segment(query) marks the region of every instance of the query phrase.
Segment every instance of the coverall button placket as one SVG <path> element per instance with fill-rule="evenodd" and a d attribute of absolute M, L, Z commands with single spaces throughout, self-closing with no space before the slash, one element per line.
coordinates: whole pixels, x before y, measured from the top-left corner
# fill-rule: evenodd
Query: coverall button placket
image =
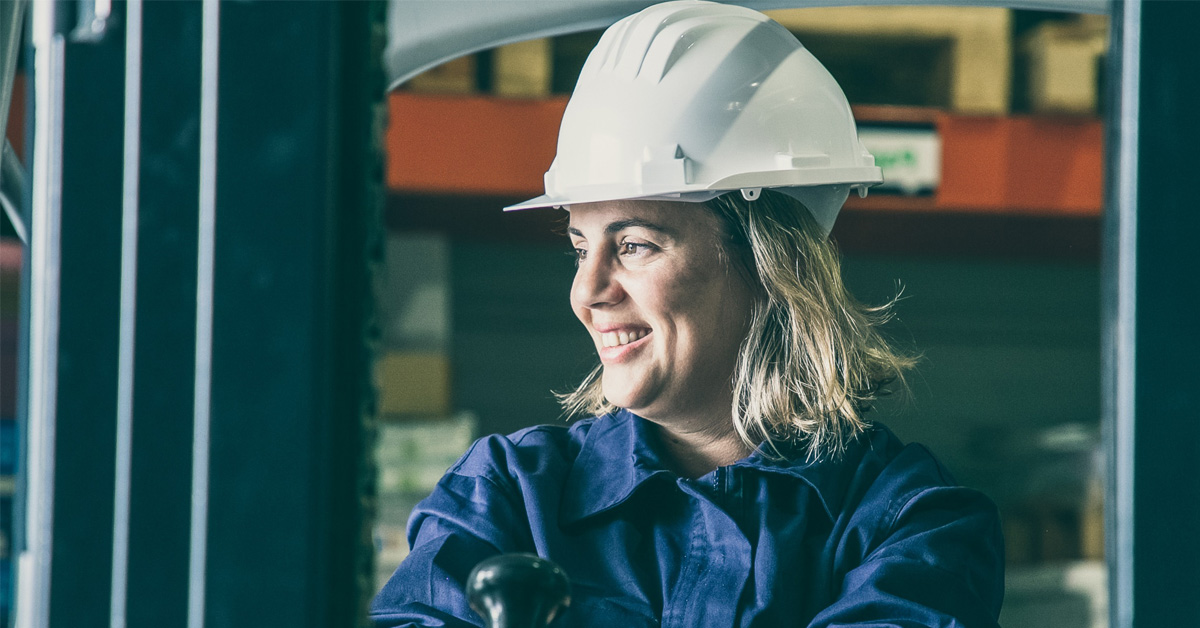
<path fill-rule="evenodd" d="M 723 468 L 713 472 L 712 477 L 694 481 L 680 480 L 678 485 L 689 498 L 693 538 L 681 569 L 675 593 L 670 600 L 664 600 L 664 626 L 735 626 L 738 601 L 749 577 L 751 548 L 739 525 L 725 509 L 728 469 Z M 709 492 L 712 485 L 716 487 L 715 495 Z"/>

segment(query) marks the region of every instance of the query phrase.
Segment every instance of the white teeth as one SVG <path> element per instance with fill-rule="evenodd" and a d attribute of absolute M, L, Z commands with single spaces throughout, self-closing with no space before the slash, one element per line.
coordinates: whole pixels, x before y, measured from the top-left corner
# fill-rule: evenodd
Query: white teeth
<path fill-rule="evenodd" d="M 606 332 L 601 334 L 601 345 L 606 348 L 624 345 L 642 338 L 650 332 L 643 330 L 641 331 L 632 331 Z"/>

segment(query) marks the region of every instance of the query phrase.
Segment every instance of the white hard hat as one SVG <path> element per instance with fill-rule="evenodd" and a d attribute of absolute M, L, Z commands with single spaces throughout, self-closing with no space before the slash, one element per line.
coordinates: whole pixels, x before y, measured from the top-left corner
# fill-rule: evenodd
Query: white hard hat
<path fill-rule="evenodd" d="M 762 188 L 776 189 L 800 199 L 827 233 L 852 188 L 864 196 L 868 186 L 882 182 L 882 173 L 859 141 L 849 104 L 833 77 L 786 29 L 763 14 L 748 8 L 694 0 L 683 0 L 654 5 L 609 27 L 588 57 L 561 121 L 556 157 L 545 177 L 545 195 L 505 208 L 511 210 L 621 199 L 659 199 L 701 202 L 738 189 L 748 201 L 757 198 Z"/>

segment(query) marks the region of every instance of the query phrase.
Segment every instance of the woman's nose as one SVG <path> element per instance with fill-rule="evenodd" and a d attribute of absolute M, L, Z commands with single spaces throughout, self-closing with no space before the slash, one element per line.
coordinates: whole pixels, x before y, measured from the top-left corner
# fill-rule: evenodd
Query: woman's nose
<path fill-rule="evenodd" d="M 613 304 L 620 301 L 622 292 L 619 282 L 614 274 L 611 262 L 601 257 L 581 260 L 577 270 L 572 287 L 571 295 L 574 306 L 593 308 Z"/>

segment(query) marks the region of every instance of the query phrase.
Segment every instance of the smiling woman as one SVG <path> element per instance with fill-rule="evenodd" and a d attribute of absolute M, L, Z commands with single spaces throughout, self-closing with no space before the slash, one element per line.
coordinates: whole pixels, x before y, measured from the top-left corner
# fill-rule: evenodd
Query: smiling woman
<path fill-rule="evenodd" d="M 622 254 L 644 260 L 670 242 L 673 255 L 690 255 L 696 274 L 710 273 L 728 283 L 713 307 L 731 309 L 725 299 L 745 297 L 745 303 L 731 306 L 740 318 L 708 321 L 708 341 L 722 346 L 724 337 L 736 339 L 733 373 L 721 373 L 718 387 L 692 389 L 725 391 L 732 376 L 732 393 L 718 409 L 723 424 L 731 407 L 733 426 L 746 448 L 774 448 L 775 439 L 804 441 L 810 458 L 837 457 L 866 426 L 862 416 L 890 382 L 903 379 L 903 372 L 914 360 L 893 352 L 877 328 L 889 319 L 891 304 L 870 308 L 857 303 L 842 284 L 837 254 L 804 206 L 788 196 L 767 190 L 760 199 L 750 203 L 737 195 L 724 195 L 695 208 L 664 202 L 614 202 L 628 214 L 651 213 L 662 217 L 664 224 L 683 223 L 690 230 L 692 247 L 677 251 L 669 228 L 636 217 L 614 221 L 606 233 L 618 234 L 623 226 L 639 226 L 652 232 L 640 239 L 635 234 L 615 240 Z M 624 407 L 606 387 L 611 371 L 600 347 L 601 363 L 575 391 L 559 396 L 570 415 L 602 415 Z M 581 310 L 579 275 L 572 296 L 573 307 L 599 347 L 624 346 L 629 340 L 607 334 L 593 323 L 590 310 Z M 586 239 L 578 228 L 569 230 L 581 264 L 587 254 Z M 670 283 L 688 289 L 693 275 L 681 273 Z M 588 205 L 572 207 L 572 219 L 594 213 Z M 710 353 L 718 364 L 730 364 L 729 356 Z M 618 305 L 601 303 L 601 319 Z M 636 328 L 637 340 L 648 334 L 649 327 Z M 629 294 L 632 305 L 636 309 L 641 299 Z"/>
<path fill-rule="evenodd" d="M 412 551 L 374 601 L 372 615 L 378 626 L 480 625 L 462 589 L 473 566 L 500 553 L 531 553 L 558 562 L 571 579 L 572 599 L 562 623 L 577 626 L 995 626 L 1003 593 L 1003 551 L 996 508 L 980 493 L 957 486 L 926 448 L 903 443 L 867 415 L 874 400 L 913 363 L 890 348 L 878 330 L 890 309 L 862 307 L 846 292 L 828 232 L 849 192 L 879 182 L 879 171 L 859 142 L 845 97 L 826 71 L 786 30 L 753 10 L 706 2 L 684 1 L 659 4 L 613 25 L 590 55 L 564 116 L 556 158 L 546 176 L 547 194 L 514 208 L 564 206 L 578 265 L 570 296 L 572 308 L 593 341 L 600 363 L 577 389 L 560 397 L 568 411 L 585 416 L 570 426 L 542 426 L 478 440 L 411 515 L 408 533 Z"/>

